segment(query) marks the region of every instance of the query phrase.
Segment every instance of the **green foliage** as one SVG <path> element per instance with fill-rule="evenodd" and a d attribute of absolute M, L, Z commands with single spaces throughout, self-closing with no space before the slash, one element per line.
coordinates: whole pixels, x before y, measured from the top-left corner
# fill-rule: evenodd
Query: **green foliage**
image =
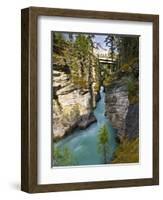
<path fill-rule="evenodd" d="M 62 52 L 64 49 L 66 45 L 66 42 L 62 34 L 58 32 L 59 33 L 55 32 L 57 33 L 53 34 L 53 51 L 58 54 L 62 54 Z"/>
<path fill-rule="evenodd" d="M 58 32 L 57 34 L 57 32 L 53 34 L 53 52 L 56 52 L 53 55 L 53 61 L 56 65 L 63 66 L 66 64 L 64 57 L 65 55 L 65 50 L 68 45 L 68 44 L 61 33 Z"/>
<path fill-rule="evenodd" d="M 55 147 L 54 150 L 54 165 L 57 166 L 64 166 L 73 165 L 75 164 L 75 160 L 71 151 L 68 147 L 60 148 L 62 147 Z"/>
<path fill-rule="evenodd" d="M 86 35 L 80 34 L 76 37 L 76 38 L 74 46 L 76 51 L 77 56 L 79 56 L 79 58 L 84 57 L 86 56 L 84 55 L 88 55 L 92 47 L 91 46 L 90 40 L 89 39 Z"/>
<path fill-rule="evenodd" d="M 53 36 L 53 57 L 54 67 L 68 74 L 69 78 L 69 79 L 73 84 L 74 86 L 82 91 L 87 91 L 89 92 L 91 97 L 90 100 L 89 105 L 90 103 L 90 109 L 94 108 L 93 107 L 93 83 L 97 83 L 97 89 L 99 84 L 100 86 L 100 77 L 99 64 L 98 60 L 94 54 L 93 51 L 94 46 L 93 39 L 94 36 L 91 34 L 71 34 L 69 35 L 69 39 L 62 33 L 54 33 Z M 64 70 L 68 68 L 67 72 Z"/>
<path fill-rule="evenodd" d="M 104 85 L 110 85 L 113 80 L 122 78 L 122 76 L 126 76 L 131 77 L 129 76 L 134 76 L 134 78 L 138 80 L 138 69 L 134 67 L 139 65 L 138 64 L 139 60 L 138 61 L 139 55 L 139 37 L 134 37 L 118 35 L 108 35 L 105 40 L 106 46 L 110 47 L 110 56 L 112 59 L 112 60 L 116 59 L 116 64 L 114 65 L 112 64 L 108 65 L 104 65 L 100 66 L 102 67 L 103 75 L 102 73 L 103 81 Z"/>
<path fill-rule="evenodd" d="M 115 76 L 114 74 L 109 75 L 109 77 L 106 73 L 104 76 L 104 78 L 103 82 L 104 86 L 109 86 L 112 82 L 114 80 Z"/>
<path fill-rule="evenodd" d="M 132 59 L 140 57 L 139 56 L 139 37 L 127 37 L 119 36 L 117 47 L 119 55 L 120 63 L 122 67 L 124 64 L 128 64 Z"/>
<path fill-rule="evenodd" d="M 72 81 L 73 83 L 76 87 L 84 89 L 88 89 L 88 83 L 84 78 L 83 76 L 83 78 L 79 78 L 77 75 L 76 77 L 74 73 L 72 76 Z"/>
<path fill-rule="evenodd" d="M 95 82 L 94 90 L 95 92 L 99 92 L 100 88 L 100 86 L 99 82 Z"/>
<path fill-rule="evenodd" d="M 114 45 L 116 46 L 116 50 L 114 50 L 118 53 L 117 58 L 117 65 L 120 65 L 116 67 L 115 68 L 114 72 L 110 73 L 109 72 L 109 66 L 107 69 L 107 66 L 103 66 L 103 75 L 102 73 L 103 79 L 103 83 L 106 87 L 107 86 L 111 85 L 114 80 L 118 80 L 123 78 L 127 79 L 126 83 L 128 90 L 128 96 L 130 104 L 134 104 L 139 102 L 139 69 L 138 65 L 139 61 L 138 56 L 139 58 L 139 38 L 137 37 L 129 37 L 119 36 L 115 36 L 114 41 Z"/>
<path fill-rule="evenodd" d="M 139 91 L 138 83 L 135 79 L 131 78 L 130 79 L 129 78 L 127 82 L 128 92 L 128 96 L 130 103 L 130 104 L 134 104 L 138 102 L 139 100 L 138 90 Z"/>
<path fill-rule="evenodd" d="M 104 160 L 105 165 L 108 161 L 109 146 L 108 142 L 109 144 L 109 133 L 106 125 L 104 125 L 100 128 L 98 136 L 98 148 L 100 153 L 102 153 Z"/>
<path fill-rule="evenodd" d="M 108 46 L 110 49 L 110 58 L 113 60 L 115 56 L 116 44 L 116 38 L 118 38 L 114 35 L 108 35 L 105 40 L 106 46 Z"/>
<path fill-rule="evenodd" d="M 115 152 L 114 158 L 112 162 L 113 163 L 132 163 L 139 162 L 139 138 L 135 138 L 137 139 L 128 140 L 130 139 L 125 139 L 117 148 Z"/>
<path fill-rule="evenodd" d="M 131 70 L 132 70 L 130 65 L 128 64 L 123 64 L 121 67 L 121 71 L 124 72 L 131 72 Z"/>
<path fill-rule="evenodd" d="M 108 142 L 108 137 L 109 139 L 108 135 L 108 131 L 106 125 L 105 125 L 101 127 L 99 131 L 99 136 L 98 134 L 99 138 L 99 143 L 103 145 L 107 144 Z"/>
<path fill-rule="evenodd" d="M 98 83 L 99 79 L 99 66 L 98 59 L 94 56 L 93 51 L 93 40 L 92 42 L 93 35 L 89 34 L 70 34 L 69 39 L 64 39 L 64 34 L 60 33 L 54 33 L 53 36 L 53 60 L 56 66 L 59 66 L 60 71 L 62 68 L 64 71 L 64 66 L 68 66 L 69 67 L 70 75 L 70 79 L 75 86 L 82 89 L 93 89 L 88 86 L 91 85 L 93 81 Z M 92 73 L 94 67 L 95 74 Z"/>

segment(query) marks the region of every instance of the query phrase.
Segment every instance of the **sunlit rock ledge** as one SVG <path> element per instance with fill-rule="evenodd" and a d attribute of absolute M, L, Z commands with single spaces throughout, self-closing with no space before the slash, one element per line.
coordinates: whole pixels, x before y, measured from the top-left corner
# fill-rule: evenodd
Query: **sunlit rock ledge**
<path fill-rule="evenodd" d="M 88 126 L 93 123 L 97 121 L 92 111 L 90 106 L 91 96 L 88 90 L 82 90 L 79 88 L 75 87 L 75 85 L 71 83 L 66 73 L 55 70 L 53 72 L 54 76 L 55 75 L 53 79 L 53 111 L 53 135 L 54 141 L 62 138 L 72 133 L 75 128 L 84 129 L 88 127 Z M 96 93 L 93 95 L 97 95 L 93 97 L 95 101 L 99 100 L 98 94 Z M 94 101 L 94 107 L 96 106 Z"/>

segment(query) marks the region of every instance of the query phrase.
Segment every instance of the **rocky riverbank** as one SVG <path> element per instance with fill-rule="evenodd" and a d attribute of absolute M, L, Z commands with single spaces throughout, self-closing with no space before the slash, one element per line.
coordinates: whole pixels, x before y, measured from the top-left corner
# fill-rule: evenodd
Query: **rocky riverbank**
<path fill-rule="evenodd" d="M 93 105 L 95 106 L 96 102 L 94 102 L 94 99 L 98 100 L 99 98 L 97 93 L 94 94 L 93 99 L 91 99 L 90 91 L 86 89 L 84 90 L 74 85 L 71 81 L 68 74 L 62 71 L 54 70 L 53 71 L 53 124 L 53 138 L 54 140 L 58 140 L 70 134 L 75 128 L 84 129 L 88 127 L 88 126 L 96 121 L 96 119 L 91 109 L 90 102 L 93 101 Z"/>
<path fill-rule="evenodd" d="M 126 82 L 122 80 L 118 80 L 120 81 L 113 81 L 113 83 L 109 86 L 105 88 L 106 94 L 106 114 L 111 122 L 113 127 L 118 130 L 117 131 L 117 139 L 121 142 L 125 138 L 131 139 L 137 137 L 138 137 L 139 131 L 139 103 L 131 104 L 129 100 L 128 94 L 128 90 Z"/>

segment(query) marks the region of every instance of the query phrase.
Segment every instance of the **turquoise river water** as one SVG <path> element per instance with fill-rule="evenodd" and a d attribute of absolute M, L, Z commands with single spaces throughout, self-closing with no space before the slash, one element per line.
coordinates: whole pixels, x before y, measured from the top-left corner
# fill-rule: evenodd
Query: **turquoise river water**
<path fill-rule="evenodd" d="M 113 129 L 111 123 L 105 115 L 105 94 L 104 89 L 105 88 L 101 87 L 100 92 L 101 99 L 99 100 L 95 109 L 94 110 L 94 114 L 97 120 L 98 121 L 92 124 L 87 128 L 83 130 L 75 129 L 72 134 L 54 144 L 55 145 L 59 147 L 68 147 L 72 152 L 77 164 L 75 165 L 96 165 L 103 164 L 104 160 L 104 159 L 98 148 L 98 135 L 100 127 L 104 125 L 104 123 L 107 127 L 109 136 L 109 156 L 108 160 L 111 160 L 114 152 L 117 145 L 116 144 L 115 133 L 116 135 L 115 129 Z"/>

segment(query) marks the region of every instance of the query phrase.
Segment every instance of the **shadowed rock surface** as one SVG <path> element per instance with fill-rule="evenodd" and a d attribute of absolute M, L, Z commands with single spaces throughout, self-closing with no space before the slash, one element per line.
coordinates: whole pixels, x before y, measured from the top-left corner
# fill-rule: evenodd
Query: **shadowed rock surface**
<path fill-rule="evenodd" d="M 78 127 L 81 129 L 85 129 L 86 128 L 91 124 L 97 121 L 97 120 L 93 113 L 92 113 L 85 115 L 81 116 L 81 117 L 78 123 Z"/>
<path fill-rule="evenodd" d="M 121 81 L 114 81 L 110 86 L 106 88 L 106 115 L 110 120 L 114 128 L 117 129 L 117 136 L 118 140 L 122 141 L 126 136 L 130 139 L 137 137 L 139 133 L 139 104 L 130 104 L 128 97 L 128 92 L 126 84 L 123 80 L 119 80 Z"/>
<path fill-rule="evenodd" d="M 131 139 L 137 137 L 138 137 L 139 131 L 139 104 L 137 103 L 138 104 L 129 105 L 127 114 L 126 119 L 126 133 L 129 139 Z"/>
<path fill-rule="evenodd" d="M 126 122 L 126 118 L 128 110 L 129 103 L 128 96 L 128 92 L 126 86 L 123 82 L 119 81 L 115 81 L 110 87 L 106 88 L 106 114 L 112 123 L 112 126 L 117 129 L 117 135 L 120 140 L 125 136 Z"/>

